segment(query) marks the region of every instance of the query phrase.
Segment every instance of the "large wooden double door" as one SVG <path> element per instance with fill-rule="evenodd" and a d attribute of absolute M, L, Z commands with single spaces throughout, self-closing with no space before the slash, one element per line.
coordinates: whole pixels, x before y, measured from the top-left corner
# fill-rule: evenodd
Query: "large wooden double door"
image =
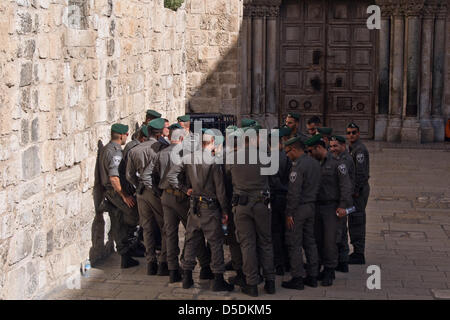
<path fill-rule="evenodd" d="M 376 31 L 368 29 L 366 23 L 368 17 L 367 10 L 372 1 L 358 0 L 288 0 L 282 2 L 280 28 L 280 81 L 281 119 L 289 112 L 295 112 L 302 115 L 302 130 L 305 130 L 306 120 L 313 115 L 319 115 L 326 126 L 333 127 L 335 133 L 343 134 L 347 123 L 352 120 L 360 126 L 362 137 L 373 138 L 374 128 L 374 115 L 376 92 Z"/>

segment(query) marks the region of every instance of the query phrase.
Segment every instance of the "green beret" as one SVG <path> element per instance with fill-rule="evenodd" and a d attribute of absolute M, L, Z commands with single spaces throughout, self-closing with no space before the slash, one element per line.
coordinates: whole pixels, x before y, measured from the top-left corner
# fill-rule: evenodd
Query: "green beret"
<path fill-rule="evenodd" d="M 279 129 L 279 135 L 280 139 L 282 137 L 289 136 L 291 134 L 292 130 L 290 127 L 284 126 Z"/>
<path fill-rule="evenodd" d="M 156 118 L 156 119 L 151 120 L 148 125 L 152 128 L 154 129 L 161 130 L 164 128 L 165 124 L 165 123 L 164 119 L 160 118 Z"/>
<path fill-rule="evenodd" d="M 162 115 L 158 112 L 154 110 L 150 109 L 149 110 L 148 109 L 146 113 L 147 117 L 149 117 L 160 118 L 161 116 Z"/>
<path fill-rule="evenodd" d="M 180 125 L 181 124 L 176 123 L 174 124 L 173 124 L 169 126 L 169 130 L 182 129 L 184 128 Z"/>
<path fill-rule="evenodd" d="M 285 146 L 288 146 L 293 144 L 298 141 L 299 141 L 303 142 L 301 137 L 299 136 L 295 136 L 291 138 L 285 142 L 284 143 Z"/>
<path fill-rule="evenodd" d="M 149 137 L 149 133 L 148 126 L 146 125 L 142 125 L 144 126 L 141 126 L 140 130 L 145 137 Z"/>
<path fill-rule="evenodd" d="M 129 128 L 128 125 L 125 125 L 118 123 L 111 125 L 111 131 L 121 134 L 125 134 L 127 133 Z"/>
<path fill-rule="evenodd" d="M 177 121 L 182 122 L 190 122 L 190 115 L 182 115 L 184 116 L 179 116 L 177 119 Z"/>
<path fill-rule="evenodd" d="M 326 127 L 321 127 L 317 128 L 318 132 L 323 135 L 331 135 L 333 130 L 332 128 Z"/>
<path fill-rule="evenodd" d="M 323 141 L 322 136 L 321 134 L 318 134 L 314 135 L 306 141 L 305 140 L 305 145 L 308 146 L 312 146 L 316 145 L 321 141 Z"/>
<path fill-rule="evenodd" d="M 339 141 L 337 142 L 345 143 L 346 141 L 346 139 L 344 137 L 336 135 L 333 135 L 331 138 L 332 141 Z"/>
<path fill-rule="evenodd" d="M 226 130 L 233 131 L 233 132 L 237 130 L 238 128 L 238 127 L 234 125 L 231 125 L 227 127 Z"/>
<path fill-rule="evenodd" d="M 288 113 L 287 117 L 290 117 L 295 119 L 298 120 L 300 119 L 300 115 L 296 113 Z"/>
<path fill-rule="evenodd" d="M 241 120 L 241 127 L 245 128 L 246 127 L 250 127 L 256 125 L 257 123 L 256 121 L 252 119 L 245 118 Z"/>
<path fill-rule="evenodd" d="M 229 136 L 230 137 L 239 137 L 243 135 L 244 133 L 244 129 L 242 128 L 236 128 L 236 130 L 230 133 Z"/>

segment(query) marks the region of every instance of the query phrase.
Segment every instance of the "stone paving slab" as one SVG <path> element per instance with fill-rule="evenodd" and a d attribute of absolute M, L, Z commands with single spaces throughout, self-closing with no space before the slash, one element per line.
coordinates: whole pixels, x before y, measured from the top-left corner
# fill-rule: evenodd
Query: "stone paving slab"
<path fill-rule="evenodd" d="M 386 144 L 367 143 L 371 154 L 371 194 L 367 209 L 367 249 L 365 266 L 351 265 L 349 274 L 337 273 L 333 287 L 306 288 L 302 291 L 289 290 L 281 287 L 281 281 L 289 279 L 289 274 L 276 277 L 277 295 L 268 295 L 263 292 L 263 285 L 259 285 L 260 299 L 306 300 L 327 299 L 331 300 L 352 299 L 409 299 L 450 299 L 450 187 L 450 153 L 435 148 L 423 149 L 414 147 L 409 149 Z M 88 278 L 81 277 L 81 290 L 61 290 L 46 297 L 48 299 L 194 299 L 205 300 L 251 300 L 255 299 L 239 292 L 237 288 L 232 293 L 215 293 L 209 290 L 210 281 L 198 280 L 198 266 L 194 273 L 195 288 L 185 290 L 181 288 L 181 283 L 168 284 L 168 277 L 149 276 L 145 275 L 145 259 L 139 258 L 140 264 L 137 268 L 123 270 L 119 268 L 119 257 L 114 253 L 110 258 L 93 268 Z M 369 290 L 366 286 L 368 275 L 365 268 L 372 263 L 381 267 L 381 289 Z M 225 272 L 225 278 L 233 277 L 234 272 Z M 180 232 L 180 240 L 184 239 L 182 226 Z M 228 248 L 225 246 L 225 256 L 229 258 Z"/>

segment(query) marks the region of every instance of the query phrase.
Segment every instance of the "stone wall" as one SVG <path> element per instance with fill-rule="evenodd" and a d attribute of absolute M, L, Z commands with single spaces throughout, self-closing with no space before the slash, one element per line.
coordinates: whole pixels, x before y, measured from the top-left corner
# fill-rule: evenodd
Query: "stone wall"
<path fill-rule="evenodd" d="M 155 108 L 171 121 L 184 112 L 186 91 L 186 67 L 185 44 L 186 13 L 184 5 L 175 12 L 164 8 L 162 0 L 2 0 L 0 4 L 0 299 L 37 298 L 51 289 L 64 284 L 67 277 L 78 270 L 81 262 L 88 257 L 91 244 L 91 230 L 94 217 L 92 191 L 98 142 L 108 143 L 110 124 L 119 121 L 134 127 L 143 120 L 145 110 L 149 107 Z"/>
<path fill-rule="evenodd" d="M 242 20 L 243 0 L 218 0 L 214 1 L 204 0 L 186 0 L 187 21 L 186 28 L 187 82 L 187 110 L 194 112 L 220 112 L 230 114 L 238 114 L 239 88 L 238 44 L 240 27 Z"/>

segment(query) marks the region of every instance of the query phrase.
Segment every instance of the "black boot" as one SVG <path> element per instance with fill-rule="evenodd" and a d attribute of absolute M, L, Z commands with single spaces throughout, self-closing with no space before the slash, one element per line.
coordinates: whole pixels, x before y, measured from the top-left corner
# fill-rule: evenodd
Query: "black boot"
<path fill-rule="evenodd" d="M 324 278 L 325 273 L 325 269 L 327 269 L 325 266 L 324 269 L 320 272 L 319 273 L 319 274 L 317 278 L 317 280 L 322 281 Z M 335 279 L 335 275 L 333 271 L 333 279 Z"/>
<path fill-rule="evenodd" d="M 169 272 L 167 262 L 161 262 L 158 266 L 157 275 L 160 276 L 168 276 L 169 274 Z"/>
<path fill-rule="evenodd" d="M 284 288 L 299 290 L 304 290 L 304 286 L 303 279 L 302 277 L 293 277 L 291 280 L 287 281 L 283 281 L 281 286 Z"/>
<path fill-rule="evenodd" d="M 264 289 L 266 293 L 271 294 L 275 294 L 275 281 L 273 280 L 266 280 L 265 282 Z"/>
<path fill-rule="evenodd" d="M 180 282 L 182 279 L 182 277 L 178 269 L 176 270 L 169 270 L 169 283 L 171 283 Z"/>
<path fill-rule="evenodd" d="M 226 282 L 223 277 L 223 274 L 214 274 L 214 281 L 212 291 L 216 292 L 221 291 L 233 291 L 234 289 L 234 285 Z"/>
<path fill-rule="evenodd" d="M 135 244 L 133 247 L 129 252 L 130 256 L 135 257 L 144 257 L 145 255 L 145 247 L 142 246 L 138 244 Z"/>
<path fill-rule="evenodd" d="M 353 252 L 355 253 L 353 253 L 349 255 L 349 259 L 348 264 L 357 264 L 364 265 L 365 263 L 365 258 L 364 254 Z"/>
<path fill-rule="evenodd" d="M 214 274 L 212 272 L 210 267 L 208 266 L 204 267 L 201 268 L 199 279 L 200 278 L 202 280 L 209 280 L 214 279 Z"/>
<path fill-rule="evenodd" d="M 322 286 L 331 286 L 333 283 L 333 279 L 335 279 L 335 273 L 334 268 L 324 268 L 322 284 Z"/>
<path fill-rule="evenodd" d="M 317 278 L 316 277 L 308 276 L 307 277 L 303 279 L 304 286 L 305 285 L 306 285 L 310 287 L 314 287 L 314 288 L 318 287 L 318 286 Z"/>
<path fill-rule="evenodd" d="M 258 297 L 258 289 L 257 285 L 247 285 L 247 284 L 241 288 L 242 293 L 246 294 L 253 297 Z"/>
<path fill-rule="evenodd" d="M 225 270 L 228 271 L 232 271 L 234 270 L 233 266 L 232 261 L 229 261 L 229 262 L 225 264 Z"/>
<path fill-rule="evenodd" d="M 342 273 L 347 273 L 349 272 L 348 263 L 346 262 L 340 262 L 336 268 L 335 267 L 335 271 L 344 272 Z"/>
<path fill-rule="evenodd" d="M 127 253 L 128 254 L 121 255 L 121 267 L 122 269 L 129 268 L 139 265 L 139 262 L 136 260 L 132 259 L 132 257 Z"/>
<path fill-rule="evenodd" d="M 246 284 L 246 279 L 244 274 L 241 268 L 236 271 L 236 276 L 232 277 L 229 279 L 230 283 L 234 284 L 235 285 L 239 285 L 237 286 L 244 287 Z"/>
<path fill-rule="evenodd" d="M 278 265 L 276 268 L 276 275 L 280 275 L 281 276 L 285 274 L 284 267 L 282 265 Z"/>
<path fill-rule="evenodd" d="M 192 274 L 192 270 L 184 270 L 183 277 L 183 281 L 182 285 L 184 289 L 188 289 L 193 286 L 194 282 L 193 281 Z"/>
<path fill-rule="evenodd" d="M 156 275 L 157 273 L 157 268 L 158 266 L 156 262 L 149 262 L 147 265 L 147 275 Z"/>

